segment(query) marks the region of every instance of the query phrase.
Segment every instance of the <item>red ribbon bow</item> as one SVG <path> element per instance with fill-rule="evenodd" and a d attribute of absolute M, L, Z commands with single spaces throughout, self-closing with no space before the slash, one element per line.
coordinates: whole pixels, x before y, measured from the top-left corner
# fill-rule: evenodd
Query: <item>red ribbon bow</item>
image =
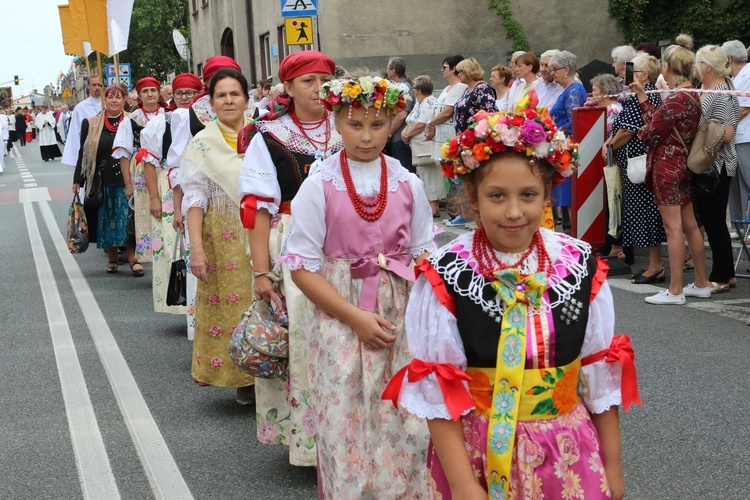
<path fill-rule="evenodd" d="M 414 358 L 410 364 L 399 370 L 386 387 L 381 397 L 382 400 L 391 400 L 395 408 L 398 408 L 398 399 L 405 375 L 408 369 L 408 382 L 413 383 L 418 382 L 431 373 L 435 372 L 448 410 L 453 420 L 458 420 L 464 411 L 473 408 L 475 404 L 469 393 L 461 381 L 471 381 L 471 376 L 453 365 L 449 364 L 429 363 Z"/>
<path fill-rule="evenodd" d="M 266 197 L 257 197 L 254 195 L 245 195 L 240 202 L 240 218 L 244 228 L 254 229 L 257 209 L 257 202 L 259 201 L 273 203 L 275 199 Z"/>
<path fill-rule="evenodd" d="M 622 379 L 621 383 L 622 401 L 624 411 L 628 411 L 631 404 L 634 403 L 640 406 L 644 406 L 639 396 L 636 367 L 634 362 L 635 356 L 630 337 L 623 334 L 614 337 L 609 348 L 598 352 L 582 359 L 582 365 L 588 365 L 601 360 L 605 359 L 607 363 L 619 362 L 622 367 Z"/>
<path fill-rule="evenodd" d="M 156 158 L 158 158 L 155 154 L 149 151 L 145 148 L 141 148 L 136 154 L 135 158 L 136 164 L 140 163 L 144 160 L 147 155 L 150 155 Z"/>

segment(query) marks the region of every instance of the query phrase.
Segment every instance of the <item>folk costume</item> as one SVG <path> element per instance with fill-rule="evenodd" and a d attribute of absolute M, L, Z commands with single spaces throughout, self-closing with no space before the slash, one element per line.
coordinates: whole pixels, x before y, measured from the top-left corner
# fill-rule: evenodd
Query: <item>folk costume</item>
<path fill-rule="evenodd" d="M 39 131 L 39 141 L 42 160 L 46 162 L 62 156 L 57 143 L 57 139 L 55 133 L 55 128 L 56 122 L 52 110 L 45 113 L 40 112 L 36 117 L 34 122 L 36 127 Z"/>
<path fill-rule="evenodd" d="M 133 186 L 133 193 L 135 216 L 136 250 L 136 260 L 141 263 L 152 261 L 152 244 L 149 194 L 146 188 L 142 165 L 142 157 L 137 156 L 141 148 L 140 133 L 151 119 L 164 115 L 165 111 L 160 102 L 155 111 L 147 112 L 140 106 L 122 123 L 118 130 L 113 146 L 112 156 L 116 159 L 125 158 L 130 161 L 130 175 Z M 150 87 L 160 88 L 159 82 L 150 76 L 139 80 L 136 85 L 136 89 L 139 93 L 143 88 Z"/>
<path fill-rule="evenodd" d="M 198 281 L 196 301 L 195 332 L 191 372 L 194 380 L 201 384 L 237 388 L 253 384 L 253 377 L 238 369 L 229 357 L 228 345 L 237 322 L 252 301 L 252 266 L 246 253 L 247 237 L 239 218 L 238 178 L 243 156 L 237 154 L 237 133 L 218 120 L 213 120 L 191 141 L 181 160 L 181 183 L 184 193 L 182 209 L 185 214 L 192 207 L 200 207 L 203 211 L 202 239 L 207 262 L 208 283 Z"/>
<path fill-rule="evenodd" d="M 156 188 L 160 197 L 162 213 L 160 219 L 151 216 L 151 243 L 153 263 L 152 270 L 152 294 L 154 311 L 175 314 L 187 314 L 187 306 L 167 306 L 166 301 L 166 293 L 177 236 L 173 224 L 175 211 L 182 208 L 174 206 L 174 197 L 173 186 L 179 185 L 179 168 L 168 168 L 166 162 L 167 155 L 171 145 L 171 123 L 175 112 L 168 112 L 149 121 L 140 134 L 141 148 L 138 154 L 139 160 L 154 167 L 156 171 Z M 174 78 L 172 85 L 174 91 L 188 88 L 199 90 L 202 84 L 197 76 L 190 74 L 181 74 Z"/>
<path fill-rule="evenodd" d="M 426 451 L 429 435 L 424 420 L 397 411 L 388 403 L 380 399 L 385 383 L 412 359 L 404 333 L 404 312 L 414 276 L 409 267 L 415 257 L 434 250 L 431 211 L 421 181 L 394 159 L 384 155 L 372 162 L 364 163 L 346 159 L 342 151 L 324 161 L 317 173 L 308 178 L 292 203 L 294 226 L 288 240 L 286 261 L 291 270 L 304 269 L 321 274 L 343 298 L 363 309 L 375 312 L 397 327 L 392 333 L 398 337 L 390 348 L 375 350 L 366 348 L 348 325 L 307 303 L 307 358 L 317 443 L 320 498 L 431 498 L 426 479 Z M 386 193 L 382 215 L 374 221 L 369 213 L 360 214 L 355 200 L 357 196 L 368 201 L 379 200 Z"/>
<path fill-rule="evenodd" d="M 126 230 L 129 208 L 125 190 L 125 186 L 118 160 L 111 156 L 112 146 L 119 126 L 126 118 L 127 112 L 113 118 L 106 115 L 106 110 L 96 115 L 82 121 L 80 132 L 79 158 L 76 164 L 73 182 L 85 187 L 85 198 L 88 202 L 93 181 L 96 176 L 101 176 L 102 194 L 102 201 L 100 205 L 85 203 L 84 208 L 89 226 L 89 240 L 97 243 L 97 248 L 113 248 L 127 245 Z"/>
<path fill-rule="evenodd" d="M 268 105 L 271 111 L 255 121 L 241 132 L 239 138 L 239 152 L 247 150 L 239 181 L 242 220 L 245 227 L 254 229 L 256 210 L 265 209 L 273 216 L 269 244 L 269 255 L 272 262 L 281 256 L 282 246 L 292 225 L 291 203 L 313 167 L 342 148 L 341 138 L 335 129 L 332 115 L 327 113 L 317 122 L 301 122 L 291 110 L 293 101 L 286 94 L 282 94 Z M 293 282 L 287 266 L 276 266 L 279 280 L 278 292 L 285 297 L 289 320 L 289 360 L 287 373 L 276 379 L 256 380 L 256 412 L 258 441 L 265 444 L 281 444 L 289 447 L 289 461 L 294 466 L 316 466 L 315 430 L 311 394 L 307 369 L 307 326 L 301 316 L 307 305 L 307 300 Z M 333 74 L 335 67 L 334 61 L 317 51 L 301 51 L 285 57 L 279 70 L 279 78 L 285 82 L 306 73 L 319 72 Z"/>

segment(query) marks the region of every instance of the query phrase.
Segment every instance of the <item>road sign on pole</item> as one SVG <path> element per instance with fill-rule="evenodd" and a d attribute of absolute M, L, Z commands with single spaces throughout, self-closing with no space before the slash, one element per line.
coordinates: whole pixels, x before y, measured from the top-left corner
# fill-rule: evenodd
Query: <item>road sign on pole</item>
<path fill-rule="evenodd" d="M 63 92 L 61 96 L 63 98 L 72 98 L 73 96 L 69 88 L 67 87 L 66 87 Z"/>
<path fill-rule="evenodd" d="M 303 16 L 317 16 L 317 0 L 280 0 L 281 4 L 281 14 L 283 18 Z"/>
<path fill-rule="evenodd" d="M 309 45 L 313 44 L 313 38 L 312 25 L 313 27 L 312 17 L 299 17 L 295 18 L 285 18 L 285 25 L 286 41 L 287 45 Z"/>

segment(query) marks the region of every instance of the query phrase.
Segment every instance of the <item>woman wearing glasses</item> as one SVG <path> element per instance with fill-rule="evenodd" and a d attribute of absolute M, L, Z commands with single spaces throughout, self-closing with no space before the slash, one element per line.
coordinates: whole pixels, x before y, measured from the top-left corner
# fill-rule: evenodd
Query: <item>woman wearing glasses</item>
<path fill-rule="evenodd" d="M 158 312 L 177 314 L 186 314 L 187 310 L 186 306 L 167 306 L 166 295 L 176 238 L 175 225 L 175 213 L 181 214 L 177 201 L 181 202 L 181 196 L 176 201 L 177 183 L 176 176 L 178 169 L 168 169 L 164 161 L 171 142 L 170 124 L 173 112 L 151 119 L 141 133 L 141 148 L 140 158 L 144 163 L 144 177 L 150 200 L 151 230 L 151 242 L 153 263 L 152 276 L 152 291 L 154 310 Z M 172 109 L 185 109 L 190 106 L 194 97 L 202 89 L 202 83 L 196 75 L 185 73 L 177 76 L 172 83 L 173 97 L 171 103 Z"/>

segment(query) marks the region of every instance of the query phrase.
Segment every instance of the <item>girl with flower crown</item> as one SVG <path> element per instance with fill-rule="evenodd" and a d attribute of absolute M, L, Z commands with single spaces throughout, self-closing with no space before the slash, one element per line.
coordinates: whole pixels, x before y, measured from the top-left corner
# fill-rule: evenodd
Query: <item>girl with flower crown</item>
<path fill-rule="evenodd" d="M 345 149 L 323 161 L 316 173 L 308 177 L 291 204 L 294 222 L 283 259 L 292 271 L 292 279 L 313 304 L 308 311 L 308 364 L 317 437 L 320 498 L 432 498 L 426 475 L 427 427 L 421 419 L 398 411 L 380 398 L 386 382 L 411 359 L 404 332 L 404 313 L 414 274 L 412 267 L 434 249 L 431 210 L 420 181 L 396 160 L 382 154 L 387 141 L 392 116 L 406 106 L 401 89 L 387 80 L 364 76 L 326 82 L 320 93 L 323 104 L 334 113 L 336 130 L 341 134 Z"/>
<path fill-rule="evenodd" d="M 394 377 L 382 397 L 427 420 L 432 440 L 427 453 L 432 486 L 441 498 L 622 498 L 624 489 L 620 450 L 618 405 L 639 404 L 633 352 L 627 336 L 614 336 L 614 308 L 605 265 L 594 256 L 588 243 L 540 227 L 542 210 L 554 183 L 570 176 L 577 162 L 577 149 L 557 129 L 548 114 L 528 109 L 513 115 L 478 113 L 472 126 L 443 146 L 443 170 L 447 176 L 464 178 L 467 203 L 480 228 L 460 236 L 416 266 L 418 276 L 405 314 L 408 345 L 416 358 Z"/>

